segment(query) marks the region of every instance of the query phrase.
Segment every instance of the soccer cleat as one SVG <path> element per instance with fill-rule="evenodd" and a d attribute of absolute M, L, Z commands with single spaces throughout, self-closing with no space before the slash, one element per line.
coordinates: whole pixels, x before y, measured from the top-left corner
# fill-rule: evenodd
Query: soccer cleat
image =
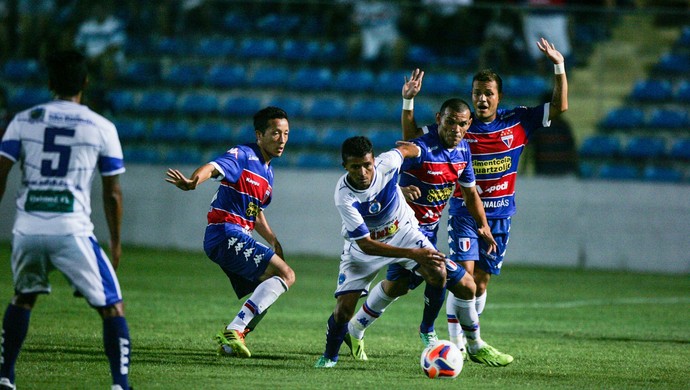
<path fill-rule="evenodd" d="M 468 352 L 470 360 L 493 367 L 501 367 L 506 366 L 513 361 L 513 356 L 500 352 L 490 345 L 486 344 L 485 346 L 481 348 L 475 353 Z"/>
<path fill-rule="evenodd" d="M 1 378 L 0 379 L 0 390 L 14 390 L 16 389 L 15 385 L 13 385 L 9 379 L 10 378 L 3 377 Z"/>
<path fill-rule="evenodd" d="M 350 348 L 352 357 L 356 360 L 366 361 L 368 358 L 364 350 L 364 346 L 363 339 L 358 339 L 354 337 L 347 333 L 345 336 L 344 340 L 347 346 Z"/>
<path fill-rule="evenodd" d="M 215 335 L 214 339 L 218 345 L 217 355 L 222 356 L 226 356 L 251 357 L 251 353 L 244 343 L 244 333 L 241 333 L 236 330 L 227 330 L 227 329 Z"/>
<path fill-rule="evenodd" d="M 314 366 L 316 368 L 331 368 L 335 366 L 337 362 L 329 359 L 324 356 L 321 356 L 316 362 Z"/>
<path fill-rule="evenodd" d="M 436 332 L 432 330 L 431 332 L 427 333 L 420 332 L 419 335 L 423 344 L 424 344 L 424 347 L 427 347 L 438 342 L 438 338 Z"/>

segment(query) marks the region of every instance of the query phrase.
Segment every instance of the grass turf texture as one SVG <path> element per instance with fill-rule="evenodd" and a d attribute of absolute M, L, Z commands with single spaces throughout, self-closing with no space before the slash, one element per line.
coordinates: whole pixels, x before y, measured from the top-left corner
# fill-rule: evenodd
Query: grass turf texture
<path fill-rule="evenodd" d="M 119 275 L 124 294 L 133 347 L 130 379 L 136 389 L 215 389 L 246 388 L 343 389 L 388 387 L 398 389 L 463 387 L 468 388 L 518 388 L 541 389 L 566 388 L 687 388 L 690 381 L 690 284 L 687 275 L 673 276 L 508 266 L 491 284 L 488 306 L 482 318 L 482 336 L 486 341 L 516 358 L 508 368 L 490 368 L 467 361 L 461 375 L 452 382 L 426 379 L 419 366 L 419 356 L 423 348 L 416 332 L 422 309 L 421 288 L 398 300 L 367 333 L 366 346 L 369 362 L 354 362 L 343 344 L 339 363 L 334 369 L 313 369 L 313 364 L 324 349 L 326 321 L 334 306 L 333 292 L 338 270 L 338 257 L 289 256 L 288 260 L 298 276 L 295 286 L 281 298 L 246 341 L 253 355 L 251 359 L 217 357 L 211 337 L 235 316 L 242 302 L 236 298 L 224 274 L 201 253 L 134 248 L 125 248 Z M 51 273 L 52 294 L 40 297 L 32 315 L 30 329 L 17 365 L 17 384 L 19 389 L 81 389 L 110 388 L 109 368 L 102 350 L 101 320 L 83 299 L 73 298 L 69 286 L 58 272 Z M 0 297 L 4 306 L 12 294 L 8 243 L 0 244 Z M 448 338 L 443 311 L 436 325 L 441 338 Z"/>

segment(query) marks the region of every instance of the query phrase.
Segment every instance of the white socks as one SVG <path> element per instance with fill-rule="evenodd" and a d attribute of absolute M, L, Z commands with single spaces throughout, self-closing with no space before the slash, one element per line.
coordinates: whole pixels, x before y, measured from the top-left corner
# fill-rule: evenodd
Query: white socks
<path fill-rule="evenodd" d="M 240 311 L 230 324 L 225 328 L 229 330 L 233 329 L 241 332 L 245 329 L 248 323 L 257 315 L 269 308 L 278 298 L 282 294 L 288 290 L 287 284 L 279 276 L 273 276 L 258 285 L 252 294 L 247 300 Z"/>
<path fill-rule="evenodd" d="M 363 305 L 350 321 L 348 325 L 348 332 L 354 337 L 358 339 L 363 339 L 366 328 L 372 324 L 377 319 L 378 319 L 388 306 L 394 302 L 398 298 L 392 298 L 386 295 L 383 289 L 381 281 L 372 289 Z"/>

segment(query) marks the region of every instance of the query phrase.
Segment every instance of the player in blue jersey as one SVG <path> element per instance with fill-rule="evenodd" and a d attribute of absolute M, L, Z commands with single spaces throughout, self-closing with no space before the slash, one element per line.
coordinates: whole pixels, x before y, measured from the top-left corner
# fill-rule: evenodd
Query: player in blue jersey
<path fill-rule="evenodd" d="M 76 50 L 55 52 L 48 57 L 47 65 L 49 86 L 55 95 L 55 100 L 35 106 L 16 115 L 9 125 L 0 144 L 0 201 L 4 194 L 9 173 L 15 161 L 20 163 L 22 178 L 16 201 L 17 214 L 14 222 L 11 260 L 15 294 L 5 312 L 3 322 L 0 367 L 0 389 L 15 389 L 15 364 L 29 328 L 30 317 L 38 295 L 50 293 L 49 272 L 53 268 L 64 274 L 74 288 L 76 296 L 83 296 L 102 318 L 104 350 L 109 362 L 112 379 L 112 389 L 129 389 L 128 379 L 130 348 L 129 328 L 124 315 L 122 295 L 115 270 L 120 262 L 121 252 L 120 236 L 122 212 L 122 194 L 118 176 L 125 171 L 122 151 L 115 126 L 108 120 L 81 104 L 84 89 L 87 83 L 87 58 Z M 110 235 L 110 260 L 93 235 L 93 226 L 90 215 L 92 177 L 97 170 L 102 178 L 104 209 Z"/>
<path fill-rule="evenodd" d="M 487 286 L 491 277 L 500 273 L 508 242 L 512 216 L 515 212 L 515 183 L 519 158 L 530 135 L 536 130 L 550 125 L 550 121 L 568 109 L 568 88 L 563 55 L 549 42 L 544 38 L 536 45 L 554 65 L 555 78 L 551 101 L 534 107 L 516 107 L 512 109 L 503 109 L 498 107 L 502 97 L 502 78 L 492 70 L 483 70 L 474 75 L 472 85 L 473 121 L 465 137 L 470 146 L 477 185 L 492 233 L 498 245 L 498 251 L 494 254 L 488 252 L 486 244 L 477 239 L 476 226 L 463 193 L 456 190 L 449 202 L 449 258 L 460 262 L 474 277 L 477 287 L 475 305 L 477 313 L 481 315 L 485 307 Z M 470 360 L 494 366 L 492 362 L 509 363 L 513 358 L 486 347 L 481 339 L 465 339 L 457 318 L 447 306 L 450 339 L 461 346 L 467 344 Z M 405 140 L 423 134 L 423 128 L 418 128 L 414 119 L 412 100 L 421 89 L 423 72 L 417 72 L 403 104 L 411 109 L 404 109 L 402 119 Z M 451 302 L 450 296 L 447 305 Z"/>
<path fill-rule="evenodd" d="M 343 144 L 342 152 L 343 164 L 347 172 L 336 184 L 335 202 L 343 223 L 342 232 L 345 240 L 336 292 L 337 303 L 334 311 L 328 321 L 326 350 L 314 366 L 324 368 L 333 367 L 338 359 L 339 348 L 344 341 L 350 348 L 352 356 L 358 360 L 367 360 L 361 337 L 350 331 L 355 307 L 360 296 L 369 293 L 381 305 L 363 305 L 366 314 L 356 319 L 363 325 L 376 319 L 390 303 L 380 283 L 369 292 L 369 287 L 379 270 L 387 265 L 398 264 L 404 271 L 417 273 L 431 285 L 442 288 L 446 282 L 456 294 L 474 294 L 474 283 L 472 278 L 453 262 L 445 260 L 445 255 L 437 251 L 419 227 L 414 212 L 405 201 L 398 182 L 404 158 L 419 159 L 428 152 L 412 143 L 399 143 L 399 147 L 373 158 L 373 147 L 368 139 L 360 136 L 347 139 Z"/>
<path fill-rule="evenodd" d="M 295 281 L 295 274 L 285 261 L 280 243 L 269 225 L 263 212 L 272 200 L 273 171 L 270 163 L 273 159 L 281 156 L 287 143 L 289 131 L 288 117 L 285 111 L 276 107 L 267 107 L 254 114 L 256 142 L 234 147 L 212 161 L 199 167 L 187 178 L 177 169 L 168 169 L 166 181 L 185 191 L 192 190 L 210 178 L 221 183 L 211 202 L 204 240 L 204 251 L 211 260 L 220 266 L 229 279 L 238 298 L 251 294 L 233 320 L 215 336 L 219 355 L 252 356 L 244 341 L 246 335 L 264 315 L 266 311 Z M 255 229 L 273 248 L 254 240 L 251 233 Z"/>
<path fill-rule="evenodd" d="M 403 189 L 408 203 L 412 208 L 423 232 L 429 239 L 432 244 L 436 245 L 440 217 L 455 187 L 459 187 L 468 201 L 468 208 L 476 222 L 478 234 L 485 240 L 490 251 L 495 250 L 495 244 L 476 188 L 469 145 L 462 139 L 472 122 L 469 104 L 460 99 L 449 99 L 443 103 L 436 117 L 436 123 L 426 127 L 424 135 L 411 141 L 421 147 L 422 153 L 419 157 L 407 159 L 403 164 L 399 184 Z M 398 297 L 407 293 L 408 287 L 415 288 L 422 280 L 397 264 L 391 264 L 388 269 L 386 277 L 373 291 L 378 293 L 370 295 L 365 303 L 351 321 L 348 327 L 349 335 L 358 340 L 363 339 L 364 332 L 383 312 Z M 434 323 L 443 305 L 445 298 L 445 289 L 427 284 L 425 290 L 425 310 L 420 326 L 420 338 L 426 347 L 438 340 L 434 328 Z M 475 287 L 473 283 L 454 286 L 449 282 L 453 291 L 460 291 L 450 304 L 468 332 L 473 336 L 479 335 L 478 316 L 474 306 L 466 303 L 474 301 Z M 403 95 L 408 87 L 409 81 L 403 87 Z M 380 309 L 372 310 L 372 306 Z"/>

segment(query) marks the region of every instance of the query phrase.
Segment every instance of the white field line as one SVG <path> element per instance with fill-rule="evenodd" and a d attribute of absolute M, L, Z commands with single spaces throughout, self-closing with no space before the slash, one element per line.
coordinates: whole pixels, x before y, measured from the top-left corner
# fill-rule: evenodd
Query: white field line
<path fill-rule="evenodd" d="M 518 309 L 523 308 L 552 309 L 573 308 L 593 306 L 624 305 L 655 304 L 667 304 L 690 303 L 690 297 L 667 297 L 661 298 L 647 297 L 641 298 L 601 299 L 557 302 L 535 302 L 531 303 L 527 302 L 523 303 L 497 304 L 487 303 L 487 309 Z"/>

